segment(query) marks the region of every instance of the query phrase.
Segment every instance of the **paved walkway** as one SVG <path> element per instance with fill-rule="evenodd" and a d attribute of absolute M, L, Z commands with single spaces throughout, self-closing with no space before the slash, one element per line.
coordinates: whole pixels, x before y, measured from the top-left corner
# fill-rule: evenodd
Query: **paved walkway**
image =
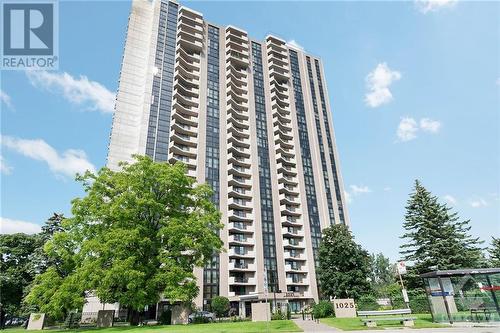
<path fill-rule="evenodd" d="M 293 319 L 293 322 L 302 329 L 306 333 L 322 333 L 343 332 L 339 330 L 325 324 L 314 322 L 316 321 L 310 320 L 302 320 L 302 318 L 298 318 L 300 319 Z"/>
<path fill-rule="evenodd" d="M 442 333 L 500 333 L 500 327 L 455 327 L 437 328 L 430 328 L 416 329 L 410 328 L 390 329 L 386 329 L 365 331 L 351 331 L 348 333 L 366 333 L 370 332 L 375 333 Z M 322 323 L 318 323 L 312 320 L 302 320 L 302 318 L 292 319 L 305 333 L 322 333 L 345 332 Z"/>

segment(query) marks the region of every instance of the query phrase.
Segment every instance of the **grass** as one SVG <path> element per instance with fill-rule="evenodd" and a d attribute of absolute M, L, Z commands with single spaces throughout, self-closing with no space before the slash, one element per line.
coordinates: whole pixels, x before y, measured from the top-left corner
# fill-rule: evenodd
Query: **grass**
<path fill-rule="evenodd" d="M 284 332 L 303 332 L 296 324 L 289 320 L 278 320 L 269 322 L 269 330 L 267 330 L 267 322 L 227 322 L 203 324 L 181 325 L 150 326 L 132 327 L 128 326 L 98 329 L 94 328 L 89 329 L 57 330 L 47 330 L 47 332 L 66 332 L 91 333 L 95 332 L 102 333 L 186 333 L 251 333 Z M 7 333 L 26 333 L 26 330 L 19 328 L 11 328 L 4 331 Z"/>
<path fill-rule="evenodd" d="M 340 329 L 348 331 L 353 330 L 368 330 L 373 329 L 396 328 L 400 328 L 405 327 L 400 322 L 396 321 L 377 321 L 377 327 L 372 328 L 368 327 L 363 323 L 359 317 L 357 318 L 325 318 L 321 319 L 321 322 L 327 325 Z M 433 328 L 446 327 L 446 325 L 438 324 L 432 322 L 432 318 L 430 314 L 412 314 L 411 316 L 418 318 L 414 322 L 415 326 L 412 328 Z"/>

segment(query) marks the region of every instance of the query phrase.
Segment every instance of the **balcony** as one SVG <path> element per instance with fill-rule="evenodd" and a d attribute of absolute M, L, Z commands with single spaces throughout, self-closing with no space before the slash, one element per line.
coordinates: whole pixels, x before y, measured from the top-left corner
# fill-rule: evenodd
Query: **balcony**
<path fill-rule="evenodd" d="M 247 84 L 246 80 L 247 76 L 247 72 L 246 70 L 239 67 L 238 68 L 229 63 L 226 68 L 227 72 L 228 72 L 227 77 L 228 78 L 232 77 L 236 79 L 240 82 L 245 85 Z"/>
<path fill-rule="evenodd" d="M 230 209 L 228 211 L 228 218 L 232 221 L 251 222 L 253 221 L 253 214 L 246 211 Z"/>
<path fill-rule="evenodd" d="M 231 234 L 230 236 L 229 234 L 228 242 L 231 244 L 239 244 L 245 246 L 254 246 L 255 242 L 254 242 L 253 238 L 245 236 L 244 237 L 240 237 L 244 234 Z"/>
<path fill-rule="evenodd" d="M 284 163 L 281 161 L 277 163 L 277 168 L 279 173 L 281 173 L 286 174 L 290 176 L 294 176 L 297 175 L 297 172 L 295 167 L 290 165 L 290 163 Z"/>
<path fill-rule="evenodd" d="M 247 139 L 250 137 L 249 132 L 249 131 L 243 128 L 238 127 L 233 124 L 235 123 L 229 123 L 227 126 L 227 130 L 228 136 L 235 137 L 240 139 L 242 138 Z"/>
<path fill-rule="evenodd" d="M 285 204 L 295 205 L 299 205 L 300 203 L 298 196 L 299 195 L 292 195 L 284 193 L 280 193 L 279 196 L 280 203 Z"/>
<path fill-rule="evenodd" d="M 239 198 L 230 197 L 229 199 L 228 197 L 228 207 L 240 210 L 247 211 L 251 212 L 253 210 L 252 203 L 250 200 Z"/>
<path fill-rule="evenodd" d="M 283 227 L 287 228 L 288 227 L 301 228 L 302 226 L 302 222 L 300 218 L 298 217 L 293 216 L 281 215 L 280 217 L 280 221 Z"/>
<path fill-rule="evenodd" d="M 287 260 L 301 261 L 305 261 L 306 259 L 304 254 L 302 253 L 292 253 L 291 255 L 290 251 L 285 251 L 284 254 L 284 259 Z"/>
<path fill-rule="evenodd" d="M 175 68 L 174 77 L 178 79 L 179 78 L 180 78 L 186 82 L 194 86 L 199 86 L 200 82 L 199 81 L 199 76 L 198 74 L 185 69 L 181 66 L 176 66 Z"/>
<path fill-rule="evenodd" d="M 246 188 L 251 188 L 252 184 L 252 183 L 251 179 L 246 178 L 238 176 L 231 174 L 229 174 L 228 177 L 228 185 L 232 186 L 236 186 Z"/>
<path fill-rule="evenodd" d="M 228 156 L 228 163 L 233 163 L 236 165 L 242 166 L 245 167 L 249 167 L 251 166 L 251 162 L 249 158 L 245 158 L 240 156 L 237 154 L 230 153 Z"/>
<path fill-rule="evenodd" d="M 239 111 L 233 108 L 228 108 L 227 113 L 228 117 L 233 117 L 243 122 L 245 122 L 249 120 L 248 112 L 246 111 Z"/>
<path fill-rule="evenodd" d="M 172 115 L 173 120 L 175 120 L 177 124 L 181 124 L 185 125 L 190 126 L 193 128 L 196 128 L 198 124 L 198 118 L 196 117 L 189 116 L 185 116 L 178 112 L 174 112 Z"/>
<path fill-rule="evenodd" d="M 246 179 L 250 179 L 251 175 L 251 172 L 249 168 L 242 167 L 238 165 L 235 165 L 231 163 L 231 164 L 228 165 L 228 175 L 234 175 L 236 178 L 236 180 L 240 180 L 240 178 Z"/>
<path fill-rule="evenodd" d="M 255 264 L 251 263 L 245 263 L 241 264 L 241 263 L 238 264 L 234 262 L 229 262 L 229 265 L 228 270 L 233 271 L 255 271 Z"/>
<path fill-rule="evenodd" d="M 236 28 L 229 26 L 226 30 L 226 42 L 228 41 L 232 41 L 238 43 L 242 45 L 248 45 L 249 41 L 249 40 L 245 32 L 241 31 Z"/>
<path fill-rule="evenodd" d="M 235 153 L 239 156 L 250 158 L 250 150 L 245 148 L 240 147 L 235 144 L 232 142 L 228 142 L 227 146 L 228 154 L 229 152 L 233 152 Z"/>
<path fill-rule="evenodd" d="M 248 111 L 248 100 L 245 99 L 238 96 L 233 92 L 231 91 L 230 90 L 227 96 L 227 106 L 235 109 L 239 111 L 244 111 L 242 112 Z"/>
<path fill-rule="evenodd" d="M 279 148 L 276 151 L 276 161 L 282 166 L 294 166 L 296 165 L 296 161 L 294 157 L 293 150 L 289 150 L 289 151 Z"/>
<path fill-rule="evenodd" d="M 169 151 L 177 155 L 184 156 L 192 158 L 195 158 L 197 155 L 197 150 L 195 147 L 179 144 L 173 141 L 172 140 L 169 144 Z"/>
<path fill-rule="evenodd" d="M 194 147 L 198 146 L 197 145 L 197 138 L 194 136 L 183 134 L 179 132 L 175 131 L 173 131 L 171 137 L 171 141 L 173 141 L 181 145 L 184 145 Z"/>
<path fill-rule="evenodd" d="M 182 94 L 180 90 L 175 87 L 174 88 L 174 102 L 177 102 L 181 104 L 186 109 L 193 107 L 197 108 L 199 105 L 199 98 L 192 97 L 185 95 Z"/>
<path fill-rule="evenodd" d="M 184 104 L 183 103 L 184 98 L 180 97 L 181 98 L 177 98 L 174 94 L 172 109 L 173 108 L 174 112 L 178 112 L 183 114 L 184 116 L 188 116 L 197 117 L 198 115 L 197 108 L 193 106 Z"/>
<path fill-rule="evenodd" d="M 282 234 L 283 236 L 292 237 L 304 237 L 304 235 L 303 231 L 295 227 L 282 227 Z"/>
<path fill-rule="evenodd" d="M 305 265 L 295 265 L 293 266 L 289 264 L 285 264 L 285 272 L 302 272 L 306 273 L 307 271 L 307 266 Z"/>
<path fill-rule="evenodd" d="M 227 119 L 228 127 L 230 123 L 233 123 L 234 126 L 241 129 L 248 130 L 249 128 L 249 126 L 247 122 L 240 120 L 237 119 L 233 117 L 229 117 L 231 118 Z"/>
<path fill-rule="evenodd" d="M 230 276 L 229 279 L 229 284 L 232 285 L 255 285 L 256 283 L 255 278 L 249 277 L 238 277 Z"/>
<path fill-rule="evenodd" d="M 226 56 L 227 62 L 230 62 L 234 66 L 240 69 L 243 68 L 247 68 L 249 65 L 249 60 L 248 56 L 243 53 L 233 50 L 229 49 L 228 51 L 227 49 Z"/>
<path fill-rule="evenodd" d="M 305 247 L 303 241 L 300 241 L 296 238 L 284 238 L 283 243 L 283 247 L 285 248 L 289 248 L 304 249 Z"/>
<path fill-rule="evenodd" d="M 238 198 L 250 199 L 253 197 L 252 192 L 251 190 L 236 186 L 229 186 L 228 191 L 228 195 L 229 197 Z"/>
<path fill-rule="evenodd" d="M 237 232 L 242 233 L 253 234 L 253 232 L 251 229 L 249 224 L 242 222 L 235 222 L 229 221 L 228 226 L 228 230 L 232 232 Z"/>
<path fill-rule="evenodd" d="M 185 60 L 181 57 L 177 57 L 175 65 L 176 68 L 181 68 L 185 71 L 193 75 L 198 80 L 200 76 L 200 72 L 199 65 L 195 63 L 191 63 Z M 194 86 L 194 85 L 195 84 L 191 85 Z"/>
<path fill-rule="evenodd" d="M 199 53 L 188 53 L 186 50 L 182 49 L 178 49 L 177 52 L 178 57 L 182 58 L 185 62 L 187 62 L 191 64 L 199 64 L 201 60 L 201 57 Z"/>
<path fill-rule="evenodd" d="M 203 27 L 202 22 L 198 21 L 197 19 L 189 18 L 188 16 L 184 15 L 180 15 L 178 19 L 178 28 L 182 27 L 185 28 L 189 29 L 194 30 L 200 33 L 203 33 Z"/>
<path fill-rule="evenodd" d="M 279 183 L 278 186 L 279 193 L 285 193 L 294 195 L 298 195 L 298 188 L 295 186 L 287 184 L 281 183 Z"/>
<path fill-rule="evenodd" d="M 308 283 L 305 279 L 297 278 L 286 278 L 286 284 L 289 285 L 307 285 Z"/>
<path fill-rule="evenodd" d="M 280 212 L 284 215 L 295 217 L 300 217 L 302 214 L 302 210 L 295 205 L 280 205 Z"/>
<path fill-rule="evenodd" d="M 230 247 L 228 254 L 229 257 L 241 257 L 254 258 L 255 256 L 255 252 L 246 247 L 239 247 L 233 248 L 235 247 Z"/>
<path fill-rule="evenodd" d="M 196 25 L 203 26 L 204 21 L 203 20 L 203 16 L 199 13 L 192 10 L 186 7 L 181 6 L 179 10 L 179 16 L 180 18 L 184 18 L 192 22 L 193 25 Z"/>

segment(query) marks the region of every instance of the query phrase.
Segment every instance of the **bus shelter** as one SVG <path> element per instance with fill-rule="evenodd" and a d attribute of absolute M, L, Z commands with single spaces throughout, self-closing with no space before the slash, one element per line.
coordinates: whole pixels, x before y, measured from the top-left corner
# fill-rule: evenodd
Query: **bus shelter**
<path fill-rule="evenodd" d="M 500 296 L 500 268 L 489 268 L 485 269 L 476 269 L 442 270 L 433 271 L 420 275 L 424 282 L 427 296 L 433 319 L 436 322 L 440 322 L 487 321 L 500 321 L 500 310 L 499 306 Z"/>

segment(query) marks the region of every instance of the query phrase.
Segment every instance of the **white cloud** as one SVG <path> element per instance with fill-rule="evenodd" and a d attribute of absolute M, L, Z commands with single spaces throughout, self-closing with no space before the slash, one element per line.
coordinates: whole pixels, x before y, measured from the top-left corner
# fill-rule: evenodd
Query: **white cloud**
<path fill-rule="evenodd" d="M 444 195 L 443 198 L 444 200 L 453 205 L 456 205 L 457 203 L 457 202 L 456 198 L 451 195 L 447 194 L 448 195 Z"/>
<path fill-rule="evenodd" d="M 416 134 L 418 130 L 418 126 L 416 121 L 412 118 L 408 117 L 403 117 L 405 118 L 402 118 L 398 126 L 397 133 L 398 139 L 404 142 L 412 140 L 416 138 Z"/>
<path fill-rule="evenodd" d="M 51 170 L 56 174 L 74 177 L 76 173 L 83 173 L 87 170 L 95 173 L 95 168 L 92 163 L 88 161 L 87 157 L 84 151 L 71 149 L 65 151 L 60 154 L 51 146 L 41 139 L 29 140 L 31 139 L 22 139 L 9 136 L 1 136 L 1 143 L 2 145 L 32 159 L 46 162 Z"/>
<path fill-rule="evenodd" d="M 387 186 L 388 187 L 384 187 L 383 190 L 387 192 L 387 191 L 391 191 L 393 189 L 391 187 Z"/>
<path fill-rule="evenodd" d="M 443 8 L 452 7 L 456 4 L 457 0 L 415 0 L 416 7 L 417 7 L 419 11 L 425 14 L 429 12 L 434 12 L 439 10 Z"/>
<path fill-rule="evenodd" d="M 402 117 L 397 129 L 396 133 L 399 141 L 405 142 L 410 141 L 417 138 L 417 134 L 419 130 L 426 132 L 435 134 L 438 133 L 441 127 L 441 122 L 427 118 L 423 118 L 418 122 L 414 118 L 410 117 Z"/>
<path fill-rule="evenodd" d="M 86 76 L 82 76 L 75 78 L 66 72 L 62 73 L 53 73 L 45 71 L 26 71 L 28 77 L 32 85 L 36 87 L 45 89 L 49 91 L 62 94 L 65 99 L 74 104 L 83 105 L 94 111 L 100 111 L 106 113 L 112 113 L 114 110 L 115 94 L 99 83 L 95 81 L 90 81 Z"/>
<path fill-rule="evenodd" d="M 9 175 L 13 172 L 12 171 L 13 168 L 6 163 L 4 158 L 2 157 L 4 156 L 0 156 L 0 170 L 1 174 L 8 175 Z"/>
<path fill-rule="evenodd" d="M 293 39 L 288 41 L 287 40 L 287 44 L 298 49 L 303 50 L 304 50 L 304 47 L 297 42 L 297 41 Z"/>
<path fill-rule="evenodd" d="M 8 234 L 21 233 L 32 234 L 40 232 L 41 226 L 34 223 L 18 220 L 9 219 L 9 218 L 0 217 L 0 234 Z"/>
<path fill-rule="evenodd" d="M 479 198 L 479 199 L 471 201 L 470 204 L 471 207 L 475 208 L 479 208 L 488 206 L 488 202 L 481 198 Z"/>
<path fill-rule="evenodd" d="M 5 104 L 8 108 L 12 108 L 13 106 L 11 101 L 11 97 L 6 93 L 2 90 L 0 88 L 0 103 L 1 103 Z"/>
<path fill-rule="evenodd" d="M 440 130 L 441 126 L 441 123 L 438 121 L 427 118 L 422 118 L 420 121 L 420 128 L 424 131 L 430 132 L 432 133 L 436 133 Z"/>
<path fill-rule="evenodd" d="M 383 63 L 379 63 L 375 69 L 367 75 L 365 80 L 369 91 L 365 95 L 365 103 L 369 106 L 373 108 L 377 107 L 381 105 L 389 103 L 393 98 L 392 94 L 389 88 L 394 81 L 400 80 L 402 76 L 400 72 L 396 71 L 390 69 L 385 62 Z"/>
<path fill-rule="evenodd" d="M 356 195 L 364 193 L 370 193 L 371 191 L 371 189 L 370 189 L 366 186 L 350 185 L 351 191 L 354 195 Z"/>

